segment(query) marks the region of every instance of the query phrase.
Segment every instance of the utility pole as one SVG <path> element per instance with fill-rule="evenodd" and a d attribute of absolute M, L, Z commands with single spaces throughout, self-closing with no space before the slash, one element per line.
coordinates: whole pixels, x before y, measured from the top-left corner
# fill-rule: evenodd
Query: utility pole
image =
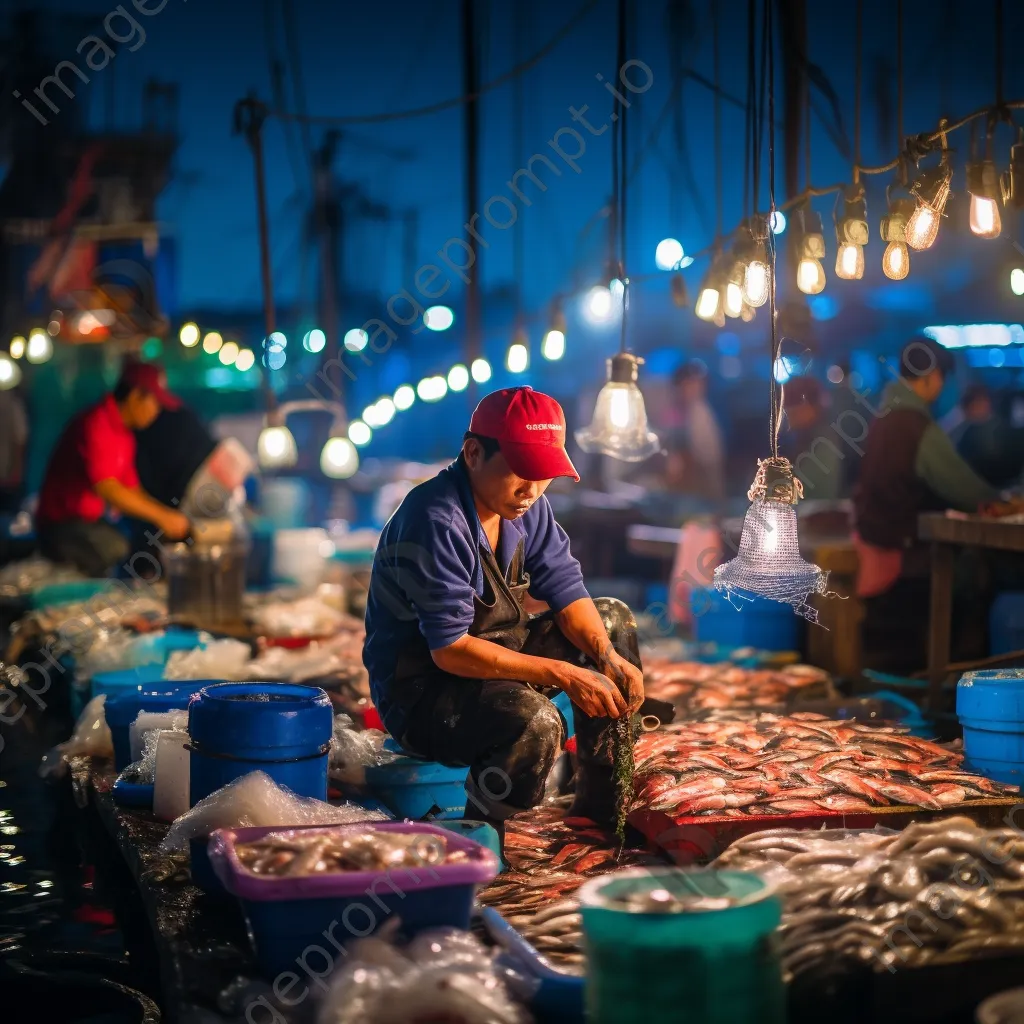
<path fill-rule="evenodd" d="M 479 72 L 475 10 L 475 0 L 462 0 L 462 38 L 463 48 L 464 94 L 470 98 L 464 103 L 464 111 L 466 224 L 472 224 L 472 218 L 478 213 L 478 154 L 479 120 L 478 101 L 475 97 L 479 90 Z M 466 360 L 469 367 L 481 353 L 481 314 L 479 280 L 480 263 L 476 240 L 470 232 L 466 240 L 470 250 L 469 280 L 466 287 L 465 311 L 466 323 Z M 473 390 L 472 379 L 469 390 Z"/>
<path fill-rule="evenodd" d="M 314 162 L 314 202 L 319 248 L 321 277 L 319 309 L 319 319 L 326 338 L 324 361 L 337 360 L 340 352 L 338 294 L 338 269 L 336 259 L 342 234 L 342 207 L 335 193 L 332 171 L 333 162 L 341 137 L 339 131 L 329 131 L 325 136 L 322 145 L 316 152 Z M 344 385 L 343 375 L 339 374 L 338 387 L 342 392 L 337 398 L 344 405 L 343 393 Z"/>
<path fill-rule="evenodd" d="M 234 114 L 235 132 L 244 134 L 253 154 L 255 177 L 265 329 L 265 340 L 276 330 L 276 315 L 274 302 L 265 177 L 262 143 L 262 130 L 266 115 L 265 107 L 251 95 L 236 104 Z M 263 386 L 268 409 L 273 409 L 276 404 L 276 398 L 269 382 L 269 371 L 265 342 L 261 362 L 263 369 Z"/>

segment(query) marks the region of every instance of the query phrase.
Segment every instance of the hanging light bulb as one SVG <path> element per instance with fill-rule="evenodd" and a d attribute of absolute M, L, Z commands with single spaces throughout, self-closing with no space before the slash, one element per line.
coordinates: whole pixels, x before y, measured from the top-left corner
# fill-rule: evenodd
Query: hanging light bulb
<path fill-rule="evenodd" d="M 997 238 L 1001 232 L 1001 217 L 999 209 L 999 188 L 998 177 L 994 163 L 990 160 L 967 164 L 967 189 L 971 196 L 970 215 L 970 230 L 976 235 L 983 238 Z"/>
<path fill-rule="evenodd" d="M 0 391 L 12 389 L 17 386 L 22 377 L 22 372 L 20 366 L 6 352 L 0 352 Z"/>
<path fill-rule="evenodd" d="M 296 465 L 298 456 L 296 442 L 291 432 L 283 422 L 270 415 L 258 438 L 257 451 L 259 464 L 265 469 L 282 468 Z"/>
<path fill-rule="evenodd" d="M 835 216 L 837 251 L 835 270 L 837 277 L 848 280 L 863 278 L 864 268 L 863 246 L 867 244 L 869 237 L 866 206 L 863 187 L 858 183 L 854 183 L 843 193 L 843 211 Z"/>
<path fill-rule="evenodd" d="M 905 197 L 889 198 L 888 213 L 880 220 L 880 237 L 888 243 L 883 256 L 882 265 L 883 271 L 887 277 L 893 280 L 904 280 L 909 273 L 910 263 L 909 251 L 906 241 L 906 231 L 907 225 L 916 207 L 915 200 Z"/>
<path fill-rule="evenodd" d="M 347 479 L 355 473 L 359 465 L 358 453 L 353 443 L 347 436 L 335 435 L 328 438 L 321 452 L 320 465 L 324 475 L 334 479 Z"/>
<path fill-rule="evenodd" d="M 921 178 L 915 183 L 912 193 L 917 198 L 917 205 L 907 224 L 906 231 L 906 241 L 909 246 L 918 250 L 924 250 L 930 248 L 936 240 L 941 217 L 950 194 L 951 169 L 944 163 L 940 167 L 922 173 Z"/>
<path fill-rule="evenodd" d="M 724 324 L 725 315 L 724 310 L 725 295 L 727 284 L 723 270 L 721 253 L 716 253 L 699 292 L 695 309 L 696 315 L 705 321 L 714 322 L 720 321 Z"/>
<path fill-rule="evenodd" d="M 743 299 L 745 304 L 752 307 L 759 307 L 768 300 L 770 282 L 768 257 L 766 241 L 769 230 L 767 218 L 756 216 L 751 218 L 748 226 L 750 234 L 750 241 L 745 247 L 745 266 L 743 284 Z"/>
<path fill-rule="evenodd" d="M 29 335 L 26 350 L 26 357 L 29 363 L 36 364 L 45 363 L 53 356 L 53 346 L 50 336 L 46 331 L 36 328 Z"/>
<path fill-rule="evenodd" d="M 859 279 L 863 277 L 865 264 L 863 250 L 861 246 L 848 243 L 843 243 L 838 247 L 835 271 L 838 278 L 849 280 Z"/>
<path fill-rule="evenodd" d="M 737 318 L 741 315 L 744 294 L 745 264 L 742 258 L 733 258 L 730 263 L 723 296 L 722 309 L 725 315 L 731 318 Z"/>
<path fill-rule="evenodd" d="M 826 593 L 827 573 L 800 556 L 797 522 L 794 506 L 802 496 L 802 485 L 793 475 L 791 464 L 785 458 L 771 458 L 758 461 L 758 470 L 747 496 L 752 503 L 745 516 L 738 553 L 735 558 L 714 570 L 714 584 L 737 608 L 757 597 L 791 604 L 796 612 L 813 621 L 817 621 L 817 611 L 809 603 L 810 595 Z"/>
<path fill-rule="evenodd" d="M 892 241 L 887 246 L 883 256 L 882 266 L 884 274 L 891 280 L 902 280 L 907 277 L 910 267 L 909 249 L 904 241 Z"/>
<path fill-rule="evenodd" d="M 743 322 L 751 322 L 755 318 L 756 312 L 754 308 L 745 301 L 744 300 L 742 307 L 740 317 Z"/>
<path fill-rule="evenodd" d="M 656 453 L 661 448 L 657 436 L 649 430 L 643 395 L 637 385 L 638 367 L 644 360 L 626 352 L 621 352 L 608 360 L 608 381 L 599 392 L 590 426 L 575 432 L 576 441 L 585 452 L 603 454 L 627 462 L 640 462 Z"/>
<path fill-rule="evenodd" d="M 824 270 L 819 260 L 805 256 L 798 264 L 797 271 L 797 285 L 800 291 L 809 295 L 819 294 L 824 288 L 826 284 L 826 278 Z"/>
<path fill-rule="evenodd" d="M 696 315 L 706 321 L 713 321 L 715 318 L 721 304 L 721 294 L 719 289 L 713 285 L 709 279 L 702 286 L 695 309 Z"/>
<path fill-rule="evenodd" d="M 826 283 L 825 273 L 821 262 L 825 255 L 825 246 L 822 225 L 820 216 L 809 207 L 805 207 L 799 214 L 798 229 L 800 233 L 799 258 L 797 269 L 797 285 L 800 291 L 809 295 L 819 294 L 824 288 Z"/>
<path fill-rule="evenodd" d="M 743 301 L 743 289 L 740 283 L 730 280 L 726 286 L 725 296 L 723 306 L 726 316 L 733 318 L 739 317 L 742 311 Z"/>

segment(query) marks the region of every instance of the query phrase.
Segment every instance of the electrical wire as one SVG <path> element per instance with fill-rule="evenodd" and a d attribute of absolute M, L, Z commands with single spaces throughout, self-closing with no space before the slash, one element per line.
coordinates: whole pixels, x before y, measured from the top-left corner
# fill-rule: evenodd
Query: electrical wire
<path fill-rule="evenodd" d="M 622 310 L 620 320 L 620 352 L 626 353 L 626 325 L 629 300 L 629 279 L 626 267 L 626 215 L 627 211 L 625 175 L 627 155 L 626 108 L 622 100 L 620 91 L 616 90 L 614 111 L 612 116 L 613 124 L 617 131 L 613 131 L 613 157 L 614 193 L 617 204 L 616 223 L 618 250 L 617 255 L 620 279 L 622 283 Z M 627 0 L 618 0 L 618 10 L 617 69 L 621 70 L 626 64 Z"/>
<path fill-rule="evenodd" d="M 719 237 L 722 233 L 723 209 L 722 188 L 721 118 L 720 71 L 719 36 L 719 5 L 712 2 L 713 70 L 715 88 L 713 114 L 714 118 L 713 125 L 715 170 L 716 231 Z"/>
<path fill-rule="evenodd" d="M 903 0 L 897 0 L 896 11 L 896 37 L 897 59 L 897 131 L 898 135 L 897 146 L 898 150 L 902 151 L 905 143 L 904 128 L 904 84 L 903 61 Z"/>
<path fill-rule="evenodd" d="M 854 155 L 853 178 L 854 185 L 859 183 L 861 154 L 861 120 L 862 86 L 863 42 L 863 0 L 857 0 L 856 13 L 855 97 L 854 114 Z"/>
<path fill-rule="evenodd" d="M 784 398 L 783 388 L 776 380 L 775 370 L 780 346 L 777 329 L 776 286 L 776 250 L 773 232 L 769 231 L 769 303 L 771 358 L 769 370 L 771 404 L 770 419 L 770 448 L 772 459 L 778 459 L 778 436 L 781 424 L 781 411 Z M 773 22 L 772 13 L 773 0 L 764 0 L 765 13 L 764 42 L 767 53 L 768 105 L 769 218 L 775 213 L 775 162 L 774 155 L 775 91 Z"/>
<path fill-rule="evenodd" d="M 1003 5 L 1002 0 L 995 0 L 995 69 L 996 107 L 1001 106 L 1003 101 L 1004 73 L 1003 26 Z"/>
<path fill-rule="evenodd" d="M 498 77 L 482 85 L 475 91 L 425 106 L 398 111 L 373 114 L 340 116 L 330 115 L 301 115 L 284 110 L 271 109 L 265 110 L 266 116 L 286 120 L 335 125 L 379 123 L 425 116 L 469 103 L 531 69 L 545 58 L 567 38 L 590 12 L 598 6 L 599 0 L 586 0 L 553 37 L 529 58 Z"/>

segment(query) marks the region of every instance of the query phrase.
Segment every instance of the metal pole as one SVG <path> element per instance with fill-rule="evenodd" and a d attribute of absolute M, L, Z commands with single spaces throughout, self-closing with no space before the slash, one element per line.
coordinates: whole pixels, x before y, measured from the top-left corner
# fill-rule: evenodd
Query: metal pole
<path fill-rule="evenodd" d="M 335 258 L 339 248 L 342 231 L 342 214 L 341 205 L 333 194 L 331 170 L 340 134 L 334 131 L 328 133 L 315 157 L 315 200 L 318 229 L 321 271 L 320 312 L 322 325 L 326 338 L 324 354 L 325 362 L 338 359 L 341 345 L 339 331 L 338 277 Z M 339 374 L 336 398 L 344 405 L 344 376 Z"/>
<path fill-rule="evenodd" d="M 236 103 L 234 115 L 236 133 L 244 133 L 253 155 L 254 164 L 265 327 L 265 340 L 276 330 L 276 319 L 274 303 L 267 208 L 265 176 L 262 146 L 262 129 L 266 116 L 265 107 L 251 96 Z M 260 359 L 263 375 L 263 385 L 268 411 L 276 407 L 276 398 L 270 384 L 265 345 Z"/>
<path fill-rule="evenodd" d="M 467 240 L 470 251 L 470 268 L 466 291 L 465 311 L 466 323 L 466 357 L 468 366 L 481 354 L 481 310 L 479 284 L 479 258 L 477 242 L 473 232 L 469 230 Z M 472 225 L 472 219 L 478 212 L 478 102 L 474 97 L 464 104 L 465 167 L 466 185 L 466 225 Z M 462 26 L 464 93 L 468 96 L 475 96 L 479 88 L 474 0 L 462 0 Z M 473 387 L 471 379 L 470 392 Z"/>

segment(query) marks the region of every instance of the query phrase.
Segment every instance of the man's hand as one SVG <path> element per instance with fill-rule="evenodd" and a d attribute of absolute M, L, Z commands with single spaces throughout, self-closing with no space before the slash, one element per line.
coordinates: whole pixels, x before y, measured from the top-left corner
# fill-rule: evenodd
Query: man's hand
<path fill-rule="evenodd" d="M 158 524 L 168 538 L 175 541 L 184 539 L 189 534 L 191 527 L 188 517 L 179 511 L 172 509 L 167 509 Z"/>
<path fill-rule="evenodd" d="M 612 649 L 601 659 L 601 668 L 605 676 L 614 683 L 625 696 L 630 714 L 634 714 L 640 709 L 645 697 L 642 671 Z"/>
<path fill-rule="evenodd" d="M 563 662 L 552 662 L 553 683 L 570 697 L 571 701 L 590 717 L 596 718 L 607 717 L 617 719 L 627 712 L 627 702 L 620 688 L 607 677 L 587 668 Z"/>

